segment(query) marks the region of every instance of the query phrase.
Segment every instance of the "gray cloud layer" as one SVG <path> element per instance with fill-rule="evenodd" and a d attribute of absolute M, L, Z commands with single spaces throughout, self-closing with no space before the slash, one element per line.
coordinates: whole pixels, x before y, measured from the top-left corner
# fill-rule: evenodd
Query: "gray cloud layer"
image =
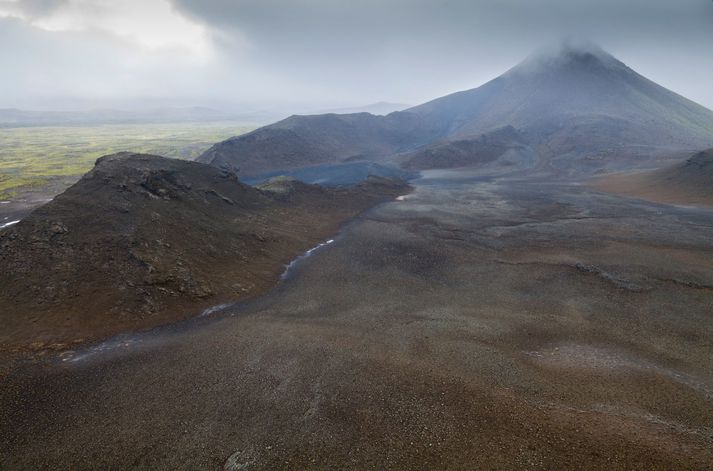
<path fill-rule="evenodd" d="M 36 29 L 22 20 L 0 19 L 0 63 L 8 73 L 0 82 L 19 101 L 40 96 L 76 96 L 80 98 L 156 96 L 190 101 L 275 103 L 284 102 L 312 102 L 318 105 L 360 103 L 381 100 L 415 103 L 456 90 L 474 87 L 501 73 L 535 49 L 569 34 L 590 38 L 646 76 L 709 107 L 713 107 L 713 88 L 709 85 L 713 64 L 713 3 L 709 0 L 537 0 L 362 0 L 358 2 L 327 0 L 172 0 L 176 11 L 204 27 L 215 50 L 209 59 L 198 65 L 184 60 L 179 51 L 137 51 L 127 40 L 99 31 L 52 33 Z M 57 9 L 64 0 L 35 0 L 23 3 L 28 16 L 39 17 Z"/>

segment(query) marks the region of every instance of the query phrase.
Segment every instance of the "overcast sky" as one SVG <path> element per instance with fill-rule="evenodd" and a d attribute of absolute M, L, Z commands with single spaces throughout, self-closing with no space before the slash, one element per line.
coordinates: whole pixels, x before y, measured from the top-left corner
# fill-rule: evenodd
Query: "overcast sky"
<path fill-rule="evenodd" d="M 503 72 L 535 50 L 569 35 L 592 40 L 647 77 L 713 109 L 713 0 L 238 0 L 0 0 L 0 107 L 55 108 L 150 105 L 154 104 L 263 107 L 290 106 L 337 107 L 383 101 L 416 104 L 447 93 L 475 87 Z"/>

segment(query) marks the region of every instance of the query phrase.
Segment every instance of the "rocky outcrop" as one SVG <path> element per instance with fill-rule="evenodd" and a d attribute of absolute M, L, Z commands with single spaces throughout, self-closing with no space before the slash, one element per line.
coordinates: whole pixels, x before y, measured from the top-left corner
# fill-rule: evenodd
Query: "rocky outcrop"
<path fill-rule="evenodd" d="M 144 328 L 190 316 L 212 305 L 258 295 L 273 286 L 289 260 L 335 232 L 341 223 L 377 203 L 407 192 L 405 183 L 383 180 L 365 182 L 357 186 L 329 189 L 301 183 L 271 183 L 260 189 L 240 183 L 234 173 L 202 164 L 137 154 L 119 154 L 100 158 L 94 169 L 68 190 L 15 225 L 0 231 L 0 298 L 1 344 L 97 338 L 128 329 Z"/>

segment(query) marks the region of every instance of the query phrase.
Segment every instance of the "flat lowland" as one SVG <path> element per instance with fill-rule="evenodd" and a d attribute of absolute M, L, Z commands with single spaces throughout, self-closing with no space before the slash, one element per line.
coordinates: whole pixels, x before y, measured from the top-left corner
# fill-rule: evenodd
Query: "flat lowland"
<path fill-rule="evenodd" d="M 90 169 L 98 157 L 116 152 L 124 151 L 148 153 L 183 159 L 193 159 L 210 147 L 214 142 L 252 130 L 251 126 L 233 122 L 211 122 L 207 123 L 144 124 L 104 125 L 67 127 L 34 127 L 0 128 L 0 200 L 11 200 L 28 193 L 43 192 L 50 196 L 60 193 Z"/>
<path fill-rule="evenodd" d="M 0 383 L 0 466 L 4 469 L 551 469 L 710 469 L 713 458 L 713 318 L 713 210 L 667 206 L 601 193 L 579 185 L 476 177 L 440 172 L 437 179 L 416 181 L 414 193 L 366 213 L 342 230 L 334 242 L 305 260 L 269 295 L 194 322 L 134 335 L 11 372 Z"/>

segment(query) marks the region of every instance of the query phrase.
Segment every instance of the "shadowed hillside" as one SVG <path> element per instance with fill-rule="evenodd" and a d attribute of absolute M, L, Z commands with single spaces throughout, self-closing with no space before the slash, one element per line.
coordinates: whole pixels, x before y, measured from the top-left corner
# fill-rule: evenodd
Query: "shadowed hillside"
<path fill-rule="evenodd" d="M 497 162 L 503 166 L 514 166 L 519 164 L 530 165 L 534 162 L 528 157 L 532 156 L 532 151 L 518 131 L 510 125 L 475 138 L 451 140 L 436 144 L 399 156 L 397 159 L 404 168 L 413 170 L 442 169 L 464 167 L 479 167 Z"/>
<path fill-rule="evenodd" d="M 322 164 L 331 164 L 357 160 L 382 159 L 403 150 L 414 148 L 419 143 L 426 143 L 430 134 L 421 128 L 421 123 L 416 116 L 405 113 L 393 113 L 387 116 L 376 116 L 366 113 L 344 115 L 332 114 L 304 116 L 294 116 L 244 135 L 232 138 L 215 145 L 199 157 L 197 161 L 223 168 L 234 168 L 241 176 L 254 176 L 273 171 L 292 170 Z"/>
<path fill-rule="evenodd" d="M 287 262 L 335 232 L 341 223 L 371 206 L 407 192 L 407 185 L 390 180 L 371 179 L 355 187 L 331 189 L 296 182 L 279 192 L 251 187 L 239 182 L 234 174 L 201 164 L 148 155 L 122 153 L 98 159 L 96 167 L 71 188 L 17 224 L 0 232 L 0 286 L 0 304 L 14 306 L 0 315 L 4 327 L 0 340 L 3 345 L 95 338 L 121 331 L 151 326 L 193 315 L 211 305 L 258 295 L 274 285 Z"/>

